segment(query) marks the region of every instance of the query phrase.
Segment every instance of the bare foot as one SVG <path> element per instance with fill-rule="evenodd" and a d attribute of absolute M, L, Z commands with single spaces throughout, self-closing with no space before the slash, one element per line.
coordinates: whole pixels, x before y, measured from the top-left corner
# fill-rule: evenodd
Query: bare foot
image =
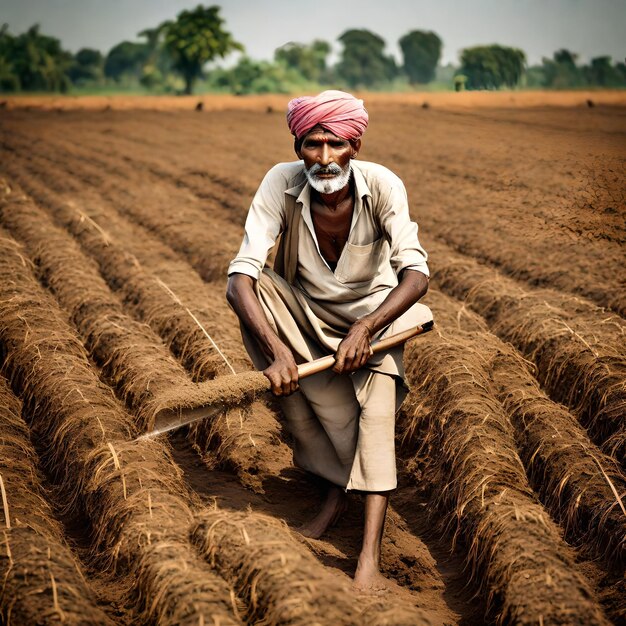
<path fill-rule="evenodd" d="M 307 538 L 318 539 L 331 527 L 336 523 L 347 508 L 347 497 L 345 492 L 339 487 L 332 485 L 329 490 L 326 498 L 319 513 L 309 522 L 299 528 L 298 532 Z"/>
<path fill-rule="evenodd" d="M 390 582 L 380 572 L 377 563 L 371 559 L 360 556 L 358 562 L 353 582 L 353 587 L 357 592 L 374 595 L 381 595 L 389 591 L 391 587 Z"/>

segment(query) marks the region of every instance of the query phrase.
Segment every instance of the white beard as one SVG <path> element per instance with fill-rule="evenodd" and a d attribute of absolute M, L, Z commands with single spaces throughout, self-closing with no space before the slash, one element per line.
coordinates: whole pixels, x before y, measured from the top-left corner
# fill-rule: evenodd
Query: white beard
<path fill-rule="evenodd" d="M 312 165 L 310 169 L 305 169 L 305 174 L 309 183 L 318 193 L 329 194 L 337 192 L 344 188 L 349 183 L 351 172 L 351 164 L 349 161 L 344 170 L 335 163 L 330 163 L 326 168 L 317 163 Z M 320 172 L 334 174 L 334 177 L 330 179 L 322 179 L 317 177 Z"/>

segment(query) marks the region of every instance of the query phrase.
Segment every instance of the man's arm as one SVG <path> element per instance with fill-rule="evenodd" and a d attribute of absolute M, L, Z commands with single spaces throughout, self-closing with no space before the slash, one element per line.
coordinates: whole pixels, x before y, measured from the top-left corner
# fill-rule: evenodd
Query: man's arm
<path fill-rule="evenodd" d="M 346 337 L 342 340 L 336 353 L 336 362 L 333 370 L 338 373 L 353 371 L 365 365 L 371 355 L 371 339 L 376 333 L 399 317 L 418 301 L 428 291 L 428 277 L 421 272 L 407 269 L 401 272 L 399 284 L 391 290 L 386 298 L 376 310 L 356 321 L 351 327 Z"/>
<path fill-rule="evenodd" d="M 297 367 L 292 352 L 278 337 L 267 320 L 254 290 L 254 280 L 250 275 L 235 273 L 229 277 L 226 296 L 228 301 L 241 321 L 257 341 L 263 351 L 272 363 L 263 372 L 270 381 L 273 393 L 278 396 L 288 395 L 298 389 L 298 376 Z"/>
<path fill-rule="evenodd" d="M 375 209 L 386 237 L 390 245 L 391 263 L 399 278 L 399 283 L 376 310 L 354 323 L 338 348 L 334 370 L 338 372 L 352 371 L 364 365 L 371 355 L 370 351 L 371 337 L 403 314 L 428 291 L 428 277 L 427 256 L 419 242 L 417 224 L 410 220 L 407 194 L 403 183 L 397 176 L 384 167 L 369 183 L 378 190 Z"/>

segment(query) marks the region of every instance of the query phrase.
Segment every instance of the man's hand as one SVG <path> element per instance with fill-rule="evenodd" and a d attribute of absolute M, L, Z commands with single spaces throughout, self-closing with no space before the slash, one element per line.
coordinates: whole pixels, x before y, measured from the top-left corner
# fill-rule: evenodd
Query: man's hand
<path fill-rule="evenodd" d="M 371 345 L 371 341 L 372 333 L 369 324 L 363 320 L 357 320 L 351 327 L 348 333 L 339 345 L 335 357 L 336 361 L 333 367 L 333 371 L 337 373 L 346 373 L 354 371 L 365 365 L 372 354 Z"/>
<path fill-rule="evenodd" d="M 254 279 L 247 275 L 235 273 L 229 277 L 227 292 L 227 298 L 241 321 L 256 340 L 261 349 L 272 364 L 262 372 L 270 380 L 272 392 L 278 396 L 289 395 L 298 389 L 298 372 L 292 352 L 279 338 L 269 324 L 256 295 L 254 287 Z"/>
<path fill-rule="evenodd" d="M 393 288 L 380 306 L 373 312 L 358 320 L 351 326 L 347 335 L 340 344 L 335 356 L 336 361 L 332 371 L 339 373 L 350 372 L 364 366 L 372 354 L 371 347 L 371 338 L 379 331 L 387 326 L 405 312 L 425 294 L 428 288 L 428 279 L 421 271 L 406 270 L 401 273 L 399 284 Z"/>
<path fill-rule="evenodd" d="M 293 355 L 289 349 L 285 347 L 284 349 L 276 350 L 274 362 L 262 372 L 270 380 L 272 393 L 277 396 L 286 396 L 298 390 L 298 370 Z"/>

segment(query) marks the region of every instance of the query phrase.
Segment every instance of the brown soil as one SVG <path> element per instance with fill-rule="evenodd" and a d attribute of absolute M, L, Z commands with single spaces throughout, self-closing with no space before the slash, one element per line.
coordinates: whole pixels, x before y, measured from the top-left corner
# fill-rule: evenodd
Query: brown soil
<path fill-rule="evenodd" d="M 626 295 L 624 287 L 626 97 L 622 92 L 512 93 L 365 95 L 371 120 L 361 157 L 386 164 L 404 179 L 434 274 L 428 299 L 436 320 L 436 330 L 411 342 L 405 355 L 412 390 L 398 421 L 399 489 L 393 494 L 383 548 L 383 571 L 395 584 L 386 597 L 357 597 L 350 589 L 361 533 L 362 501 L 352 494 L 347 515 L 320 540 L 306 540 L 292 530 L 309 518 L 321 501 L 320 485 L 293 466 L 282 419 L 251 367 L 240 340 L 237 321 L 224 299 L 226 265 L 238 248 L 248 204 L 264 172 L 276 162 L 294 158 L 283 114 L 286 97 L 204 98 L 204 112 L 192 111 L 198 98 L 10 99 L 0 118 L 0 365 L 10 388 L 0 379 L 0 476 L 9 484 L 7 505 L 0 505 L 0 624 L 43 612 L 40 623 L 77 622 L 91 611 L 90 623 L 231 624 L 617 624 L 626 620 L 622 573 L 626 560 L 626 502 L 624 404 L 626 397 Z M 135 441 L 163 407 L 217 398 L 226 392 L 231 407 L 159 441 Z M 247 374 L 246 386 L 233 382 L 232 370 Z M 32 477 L 15 488 L 15 471 Z M 30 541 L 36 550 L 9 551 Z"/>
<path fill-rule="evenodd" d="M 285 110 L 287 101 L 293 96 L 270 95 L 256 96 L 210 95 L 198 96 L 156 96 L 151 97 L 118 95 L 106 96 L 16 96 L 8 95 L 4 97 L 7 109 L 82 110 L 160 110 L 171 111 L 194 110 L 198 103 L 202 102 L 202 111 L 244 110 L 265 111 L 269 108 L 279 112 Z M 354 93 L 371 103 L 388 103 L 392 102 L 422 106 L 425 102 L 433 106 L 455 108 L 487 108 L 552 106 L 557 107 L 589 107 L 588 100 L 595 105 L 612 105 L 623 106 L 626 102 L 626 95 L 623 91 L 601 90 L 579 90 L 575 91 L 473 92 L 469 91 L 460 93 L 442 92 L 421 92 L 398 94 Z"/>

